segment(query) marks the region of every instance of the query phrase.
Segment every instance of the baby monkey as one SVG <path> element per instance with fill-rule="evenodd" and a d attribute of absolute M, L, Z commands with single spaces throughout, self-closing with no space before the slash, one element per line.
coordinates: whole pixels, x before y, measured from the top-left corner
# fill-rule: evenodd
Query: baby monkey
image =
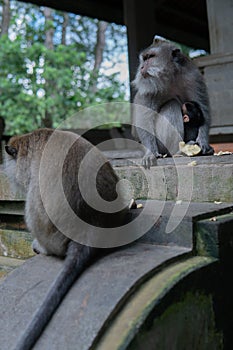
<path fill-rule="evenodd" d="M 13 180 L 24 188 L 26 192 L 25 219 L 28 228 L 34 237 L 33 247 L 36 252 L 65 258 L 63 267 L 50 288 L 42 304 L 37 310 L 28 326 L 16 345 L 15 350 L 28 350 L 32 348 L 38 339 L 66 293 L 77 278 L 93 261 L 107 253 L 105 248 L 118 246 L 111 244 L 104 246 L 105 242 L 111 233 L 109 228 L 116 228 L 115 242 L 119 242 L 117 228 L 125 224 L 125 220 L 129 208 L 126 204 L 117 186 L 119 180 L 111 165 L 98 149 L 80 136 L 73 133 L 59 130 L 40 129 L 28 134 L 11 138 L 6 148 L 6 171 Z M 95 192 L 100 198 L 100 203 L 104 202 L 107 208 L 117 202 L 116 210 L 106 211 L 100 204 L 93 207 Z M 90 183 L 94 173 L 95 188 Z M 89 158 L 85 166 L 85 157 Z M 98 236 L 97 231 L 104 234 Z"/>
<path fill-rule="evenodd" d="M 203 125 L 205 121 L 204 116 L 199 104 L 197 102 L 193 101 L 189 101 L 184 103 L 183 102 L 181 109 L 183 118 L 184 126 L 184 140 L 188 143 L 197 143 L 195 142 L 196 140 L 198 135 L 199 129 L 199 127 Z"/>

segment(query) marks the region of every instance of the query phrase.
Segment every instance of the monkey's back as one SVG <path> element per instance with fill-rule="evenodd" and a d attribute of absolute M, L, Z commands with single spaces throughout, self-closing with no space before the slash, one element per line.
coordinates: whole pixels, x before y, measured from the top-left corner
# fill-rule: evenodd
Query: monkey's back
<path fill-rule="evenodd" d="M 76 223 L 78 218 L 90 225 L 90 231 L 95 227 L 114 227 L 120 225 L 128 209 L 121 196 L 116 190 L 118 179 L 112 167 L 102 153 L 90 143 L 80 136 L 73 133 L 59 130 L 40 129 L 28 134 L 12 138 L 9 143 L 9 147 L 13 147 L 18 155 L 13 160 L 16 165 L 17 172 L 16 177 L 18 182 L 25 185 L 27 193 L 26 204 L 26 221 L 28 228 L 38 240 L 40 244 L 46 248 L 49 253 L 61 256 L 65 254 L 70 235 L 67 234 L 73 230 L 75 235 L 82 234 L 82 225 Z M 114 202 L 118 198 L 121 209 L 111 213 L 105 209 Z M 105 204 L 103 208 L 98 202 Z"/>

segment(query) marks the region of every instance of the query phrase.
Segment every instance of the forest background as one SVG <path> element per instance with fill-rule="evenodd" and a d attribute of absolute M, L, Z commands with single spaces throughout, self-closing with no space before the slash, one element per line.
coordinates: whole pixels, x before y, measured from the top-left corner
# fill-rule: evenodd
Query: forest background
<path fill-rule="evenodd" d="M 75 120 L 75 127 L 81 129 L 88 129 L 93 125 L 115 126 L 130 122 L 130 111 L 129 104 L 111 103 L 129 101 L 129 84 L 127 42 L 126 27 L 70 13 L 58 11 L 45 7 L 39 7 L 34 5 L 13 0 L 0 0 L 0 115 L 4 118 L 6 125 L 5 134 L 10 135 L 28 132 L 41 127 L 59 127 L 64 120 Z M 206 53 L 180 45 L 182 51 L 190 57 Z M 90 106 L 94 106 L 93 113 L 79 113 Z"/>
<path fill-rule="evenodd" d="M 5 119 L 6 125 L 5 133 L 9 135 L 27 132 L 40 127 L 57 127 L 65 119 L 90 106 L 106 102 L 125 101 L 129 99 L 128 69 L 127 62 L 127 45 L 126 28 L 122 26 L 47 8 L 11 0 L 1 0 L 0 5 L 0 21 L 1 25 L 0 42 L 0 115 Z M 122 114 L 112 113 L 110 108 L 109 113 L 103 112 L 98 123 L 127 122 Z M 85 121 L 80 120 L 79 128 L 85 128 Z"/>

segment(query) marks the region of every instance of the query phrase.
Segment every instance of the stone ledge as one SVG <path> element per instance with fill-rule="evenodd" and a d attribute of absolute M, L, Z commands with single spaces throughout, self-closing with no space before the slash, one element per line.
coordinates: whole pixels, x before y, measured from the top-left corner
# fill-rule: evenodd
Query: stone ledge
<path fill-rule="evenodd" d="M 93 344 L 98 344 L 99 336 L 103 334 L 109 334 L 106 328 L 116 316 L 120 309 L 133 311 L 133 317 L 138 319 L 128 301 L 130 297 L 146 286 L 148 279 L 152 278 L 155 283 L 150 289 L 151 293 L 162 292 L 151 299 L 151 307 L 160 302 L 167 292 L 188 274 L 205 265 L 212 264 L 219 256 L 222 261 L 221 255 L 212 254 L 218 247 L 217 231 L 220 233 L 220 246 L 232 246 L 232 229 L 233 218 L 232 214 L 212 220 L 198 221 L 214 215 L 220 215 L 231 211 L 232 207 L 227 204 L 210 204 L 208 209 L 205 203 L 197 204 L 191 203 L 185 217 L 197 220 L 196 235 L 198 242 L 194 241 L 195 246 L 186 247 L 178 246 L 174 240 L 173 246 L 166 246 L 160 241 L 154 242 L 150 241 L 142 243 L 138 242 L 123 248 L 101 259 L 89 268 L 84 273 L 76 282 L 57 311 L 40 339 L 34 348 L 38 350 L 50 349 L 55 350 L 62 350 L 68 348 L 85 350 L 93 348 Z M 2 350 L 8 349 L 14 346 L 20 334 L 25 328 L 27 323 L 48 289 L 62 265 L 62 261 L 53 257 L 35 256 L 5 278 L 0 285 L 0 306 L 3 316 L 0 320 L 0 334 Z M 224 261 L 232 260 L 232 248 L 224 251 Z M 199 223 L 208 229 L 209 239 L 203 239 L 206 235 L 206 231 L 200 231 L 198 227 Z M 147 305 L 143 304 L 143 308 L 135 312 L 147 316 Z M 178 207 L 177 217 L 183 214 L 182 202 Z M 167 215 L 169 215 L 174 203 L 165 203 L 169 206 Z M 209 255 L 200 257 L 190 257 L 196 253 Z M 192 230 L 186 229 L 186 235 L 192 235 Z M 132 327 L 127 330 L 128 334 L 132 334 Z M 125 342 L 125 336 L 118 340 Z M 209 242 L 213 242 L 211 250 Z M 180 270 L 178 265 L 183 266 Z M 139 316 L 139 321 L 143 321 Z"/>
<path fill-rule="evenodd" d="M 179 247 L 165 247 L 138 243 L 127 248 L 121 249 L 110 255 L 98 261 L 88 269 L 76 282 L 57 311 L 40 339 L 34 348 L 38 350 L 48 349 L 52 350 L 75 349 L 90 349 L 91 345 L 108 318 L 119 309 L 119 305 L 124 305 L 124 301 L 133 291 L 139 285 L 157 268 L 161 267 L 164 263 L 168 264 L 170 260 L 178 259 L 191 250 Z M 6 350 L 14 348 L 20 334 L 25 328 L 29 320 L 37 308 L 62 265 L 62 261 L 51 257 L 36 256 L 12 272 L 0 285 L 0 307 L 2 315 L 0 319 L 0 328 L 1 350 Z"/>
<path fill-rule="evenodd" d="M 175 158 L 175 164 L 173 159 L 163 159 L 159 161 L 157 166 L 151 167 L 151 170 L 146 170 L 140 166 L 134 164 L 123 166 L 118 166 L 115 162 L 115 170 L 120 178 L 129 180 L 134 190 L 133 198 L 144 198 L 162 200 L 178 200 L 200 202 L 233 202 L 233 155 L 228 156 L 196 157 L 191 158 L 185 157 L 179 158 Z M 130 191 L 130 185 L 126 187 L 126 191 Z M 195 162 L 193 167 L 190 162 Z"/>
<path fill-rule="evenodd" d="M 233 155 L 197 157 L 181 157 L 158 159 L 158 165 L 153 167 L 149 171 L 141 167 L 141 158 L 125 158 L 125 151 L 113 151 L 107 154 L 115 169 L 120 178 L 126 179 L 130 181 L 134 189 L 134 198 L 144 198 L 162 200 L 178 200 L 204 202 L 212 202 L 216 201 L 227 202 L 233 202 Z M 25 197 L 23 193 L 19 191 L 12 191 L 7 178 L 3 171 L 0 171 L 0 199 L 6 201 L 22 201 Z M 196 166 L 190 166 L 190 162 L 195 162 Z M 129 151 L 126 155 L 130 156 Z"/>
<path fill-rule="evenodd" d="M 105 350 L 134 349 L 134 346 L 129 346 L 131 342 L 143 327 L 146 323 L 146 321 L 152 311 L 158 306 L 169 291 L 187 276 L 206 267 L 216 261 L 212 258 L 200 257 L 192 257 L 184 261 L 178 262 L 154 275 L 151 279 L 145 282 L 140 289 L 136 291 L 110 324 L 108 329 L 96 343 L 94 349 L 99 350 Z M 173 348 L 176 331 L 171 337 L 169 330 L 169 323 L 163 328 L 163 336 L 169 337 L 170 347 L 167 341 L 163 342 L 168 346 L 158 346 L 158 349 L 164 349 Z M 157 349 L 152 344 L 159 343 L 159 339 L 161 338 L 161 328 L 160 332 L 153 334 L 153 340 L 150 349 Z M 195 332 L 193 322 L 191 327 L 189 326 L 193 331 L 193 339 L 183 337 L 187 346 L 183 348 L 189 348 L 195 336 Z M 176 323 L 180 321 L 177 313 L 175 316 L 175 321 L 170 326 L 178 331 Z M 135 347 L 138 349 L 147 349 L 147 345 L 148 335 L 144 339 L 142 347 Z M 186 320 L 182 320 L 180 329 L 185 329 L 184 324 L 186 324 L 187 317 Z M 189 307 L 189 312 L 191 312 L 193 306 L 192 303 Z M 193 316 L 189 314 L 185 316 L 190 318 Z M 197 310 L 195 310 L 195 317 L 197 317 Z M 209 310 L 205 310 L 206 314 Z M 177 349 L 176 345 L 174 349 Z"/>

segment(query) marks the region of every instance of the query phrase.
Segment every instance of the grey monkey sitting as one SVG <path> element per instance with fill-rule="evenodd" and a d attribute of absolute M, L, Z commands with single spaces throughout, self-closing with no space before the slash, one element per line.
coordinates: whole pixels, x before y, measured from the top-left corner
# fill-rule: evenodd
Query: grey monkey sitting
<path fill-rule="evenodd" d="M 62 299 L 78 276 L 95 260 L 106 253 L 106 249 L 97 246 L 80 244 L 83 238 L 87 238 L 89 233 L 84 230 L 85 225 L 71 225 L 70 220 L 70 215 L 64 203 L 68 203 L 72 213 L 86 223 L 94 237 L 95 227 L 107 228 L 118 227 L 124 224 L 129 209 L 117 189 L 117 185 L 119 180 L 110 164 L 100 151 L 83 138 L 73 133 L 69 132 L 47 129 L 40 129 L 31 133 L 11 138 L 6 148 L 6 169 L 12 179 L 26 190 L 26 197 L 25 218 L 27 226 L 35 238 L 33 245 L 36 252 L 65 258 L 63 268 L 59 274 L 48 292 L 44 301 L 37 311 L 18 343 L 15 349 L 20 350 L 28 350 L 32 348 L 43 331 Z M 89 176 L 95 169 L 95 164 L 102 164 L 96 176 L 96 188 L 99 195 L 109 204 L 117 199 L 120 209 L 115 212 L 104 212 L 91 207 L 86 201 L 80 188 L 80 174 L 81 164 L 90 150 L 94 151 L 93 162 L 88 165 L 87 172 L 83 174 L 84 191 L 92 198 L 92 191 Z M 75 231 L 74 240 L 66 235 L 59 227 L 64 227 Z M 62 185 L 61 192 L 57 191 L 59 173 L 62 179 Z M 64 191 L 65 200 L 61 202 L 60 197 Z M 46 144 L 50 142 L 49 150 L 45 151 Z M 44 166 L 39 169 L 43 158 Z M 65 156 L 63 163 L 61 159 L 64 152 Z M 70 146 L 67 153 L 65 147 Z M 53 142 L 50 141 L 53 136 Z"/>
<path fill-rule="evenodd" d="M 207 89 L 203 78 L 199 70 L 191 60 L 181 53 L 181 51 L 173 44 L 165 40 L 155 38 L 151 46 L 142 51 L 139 58 L 140 62 L 133 85 L 137 92 L 134 99 L 135 111 L 133 114 L 133 123 L 136 127 L 133 128 L 133 134 L 146 148 L 146 152 L 143 159 L 143 164 L 145 168 L 150 168 L 150 166 L 156 164 L 156 158 L 166 154 L 171 155 L 175 154 L 178 150 L 179 141 L 183 140 L 187 142 L 186 136 L 184 133 L 183 119 L 181 111 L 181 105 L 186 101 L 195 101 L 199 106 L 203 114 L 204 122 L 198 129 L 198 133 L 194 141 L 201 147 L 202 155 L 209 155 L 213 154 L 214 150 L 209 144 L 209 130 L 211 119 Z M 137 108 L 137 105 L 143 106 L 147 108 L 143 113 L 141 108 Z M 171 139 L 173 141 L 170 146 Z"/>

